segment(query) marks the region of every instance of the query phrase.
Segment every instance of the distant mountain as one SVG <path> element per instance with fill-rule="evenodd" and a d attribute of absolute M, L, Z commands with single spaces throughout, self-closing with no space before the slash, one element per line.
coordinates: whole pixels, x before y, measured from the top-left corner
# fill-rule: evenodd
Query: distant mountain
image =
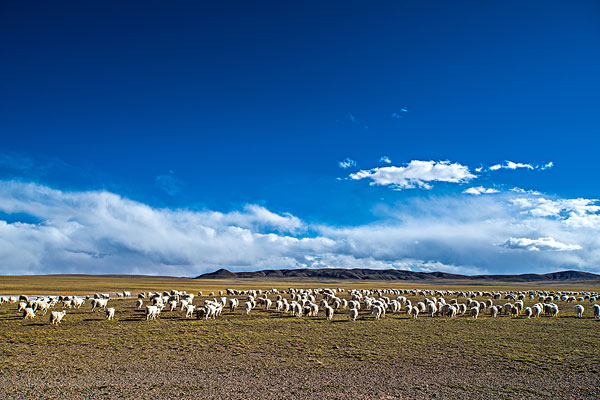
<path fill-rule="evenodd" d="M 532 282 L 573 281 L 600 281 L 600 275 L 591 273 L 571 270 L 542 274 L 496 275 L 464 275 L 439 272 L 419 272 L 389 269 L 385 270 L 369 269 L 346 269 L 342 268 L 298 269 L 264 270 L 249 272 L 233 272 L 223 268 L 216 271 L 200 275 L 195 279 L 292 279 L 296 280 L 300 278 L 317 279 L 350 280 L 391 280 L 414 281 L 464 280 L 471 281 Z"/>

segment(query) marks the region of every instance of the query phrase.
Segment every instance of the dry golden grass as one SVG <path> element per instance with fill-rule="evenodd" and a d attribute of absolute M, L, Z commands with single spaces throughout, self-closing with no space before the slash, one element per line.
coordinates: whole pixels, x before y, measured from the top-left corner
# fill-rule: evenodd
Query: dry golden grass
<path fill-rule="evenodd" d="M 111 299 L 108 304 L 117 310 L 115 321 L 106 321 L 102 312 L 90 312 L 89 300 L 80 310 L 68 309 L 62 326 L 49 326 L 47 315 L 23 322 L 13 304 L 0 306 L 0 399 L 64 398 L 240 398 L 341 398 L 356 399 L 387 398 L 431 398 L 518 399 L 527 398 L 600 398 L 600 321 L 591 318 L 591 305 L 586 303 L 585 319 L 574 318 L 572 304 L 560 303 L 560 318 L 543 317 L 538 319 L 481 316 L 477 320 L 464 316 L 453 319 L 423 316 L 415 321 L 403 313 L 389 315 L 378 322 L 364 309 L 357 322 L 350 322 L 346 311 L 336 314 L 332 322 L 322 316 L 297 318 L 261 309 L 253 310 L 249 317 L 240 309 L 233 313 L 226 311 L 216 320 L 185 319 L 182 311 L 163 311 L 158 321 L 145 321 L 143 311 L 134 308 L 135 299 Z M 57 294 L 180 289 L 190 292 L 203 291 L 205 295 L 194 303 L 199 305 L 209 292 L 226 288 L 351 287 L 423 288 L 415 282 L 321 282 L 199 281 L 182 278 L 51 276 L 47 277 L 8 277 L 0 282 L 0 293 Z M 423 299 L 412 295 L 412 301 Z"/>
<path fill-rule="evenodd" d="M 285 289 L 292 287 L 297 288 L 308 288 L 339 287 L 361 289 L 377 288 L 426 289 L 442 290 L 446 289 L 459 290 L 527 290 L 531 289 L 550 290 L 577 290 L 600 291 L 600 285 L 596 282 L 556 282 L 540 284 L 536 283 L 514 283 L 482 281 L 478 282 L 452 281 L 348 281 L 326 280 L 295 280 L 291 281 L 248 279 L 237 279 L 233 280 L 221 279 L 199 279 L 172 277 L 138 276 L 76 275 L 26 275 L 24 276 L 0 276 L 0 294 L 51 294 L 55 295 L 80 294 L 86 294 L 102 292 L 116 292 L 124 290 L 135 292 L 168 290 L 172 289 L 183 290 L 193 293 L 199 291 L 217 291 L 229 288 L 243 289 L 261 288 L 266 289 L 270 288 Z"/>

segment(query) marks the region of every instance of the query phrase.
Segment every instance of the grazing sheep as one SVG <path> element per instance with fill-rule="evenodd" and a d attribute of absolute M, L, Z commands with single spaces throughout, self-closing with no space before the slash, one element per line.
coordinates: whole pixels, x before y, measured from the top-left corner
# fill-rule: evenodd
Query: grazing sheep
<path fill-rule="evenodd" d="M 456 317 L 458 311 L 456 306 L 452 305 L 449 306 L 448 314 L 447 314 L 451 319 Z"/>
<path fill-rule="evenodd" d="M 331 320 L 333 318 L 334 312 L 334 308 L 329 306 L 325 306 L 324 309 L 324 313 L 327 320 Z"/>
<path fill-rule="evenodd" d="M 205 320 L 206 319 L 207 321 L 210 317 L 211 318 L 215 319 L 221 313 L 222 307 L 221 303 L 215 302 L 210 302 L 205 304 L 206 312 Z"/>
<path fill-rule="evenodd" d="M 27 307 L 27 303 L 25 302 L 19 302 L 18 305 L 18 310 L 16 311 L 20 312 L 24 312 Z"/>
<path fill-rule="evenodd" d="M 478 318 L 479 312 L 480 311 L 478 306 L 470 308 L 470 310 L 469 315 L 476 319 Z"/>
<path fill-rule="evenodd" d="M 44 301 L 41 301 L 37 303 L 37 305 L 39 310 L 44 312 L 44 316 L 46 314 L 50 307 L 50 303 L 48 303 Z"/>
<path fill-rule="evenodd" d="M 438 311 L 438 309 L 435 303 L 430 302 L 428 305 L 428 310 L 431 317 L 435 317 L 434 316 Z"/>
<path fill-rule="evenodd" d="M 498 307 L 497 307 L 494 305 L 493 305 L 489 307 L 490 315 L 493 318 L 497 317 L 498 311 Z"/>
<path fill-rule="evenodd" d="M 351 321 L 356 321 L 356 320 L 358 316 L 358 309 L 354 308 L 351 308 L 349 313 Z"/>
<path fill-rule="evenodd" d="M 417 319 L 418 316 L 420 311 L 420 307 L 418 306 L 412 306 L 409 312 L 413 319 Z"/>
<path fill-rule="evenodd" d="M 159 307 L 153 305 L 151 306 L 146 306 L 145 315 L 147 321 L 151 319 L 156 319 L 160 312 L 159 309 Z"/>
<path fill-rule="evenodd" d="M 199 319 L 203 319 L 206 314 L 206 308 L 200 306 L 196 308 L 196 318 Z"/>
<path fill-rule="evenodd" d="M 107 305 L 108 299 L 104 298 L 100 299 L 93 299 L 91 302 L 92 306 L 92 310 L 90 311 L 94 312 L 97 308 L 101 308 L 105 310 Z"/>
<path fill-rule="evenodd" d="M 33 308 L 28 307 L 24 309 L 23 318 L 24 320 L 28 319 L 32 319 L 35 317 L 35 313 L 33 309 Z"/>
<path fill-rule="evenodd" d="M 308 316 L 316 316 L 318 315 L 319 307 L 317 304 L 313 303 L 311 303 L 309 307 L 310 309 L 310 315 Z"/>
<path fill-rule="evenodd" d="M 234 312 L 236 308 L 237 308 L 239 304 L 239 300 L 236 298 L 231 298 L 228 300 L 230 311 L 230 312 Z"/>
<path fill-rule="evenodd" d="M 383 311 L 382 307 L 376 305 L 372 307 L 372 313 L 375 317 L 375 320 L 379 320 L 383 312 Z"/>
<path fill-rule="evenodd" d="M 249 315 L 253 307 L 252 302 L 250 301 L 246 301 L 244 306 L 245 308 L 246 314 Z"/>
<path fill-rule="evenodd" d="M 113 307 L 106 309 L 106 316 L 107 320 L 114 320 L 115 310 L 115 308 Z"/>
<path fill-rule="evenodd" d="M 531 307 L 526 307 L 524 311 L 524 314 L 529 320 L 533 314 L 533 311 Z"/>
<path fill-rule="evenodd" d="M 168 302 L 168 303 L 170 307 L 169 311 L 174 311 L 176 309 L 177 305 L 177 301 L 176 300 L 172 300 Z"/>
<path fill-rule="evenodd" d="M 275 303 L 275 308 L 277 312 L 281 312 L 283 310 L 284 306 L 284 304 L 282 300 L 277 300 Z"/>
<path fill-rule="evenodd" d="M 185 318 L 191 318 L 194 312 L 196 307 L 194 305 L 188 304 L 186 308 L 186 313 Z"/>
<path fill-rule="evenodd" d="M 143 301 L 142 298 L 138 298 L 136 302 L 136 305 L 137 309 L 141 309 L 143 305 Z"/>
<path fill-rule="evenodd" d="M 593 314 L 594 318 L 599 319 L 600 319 L 600 305 L 596 304 L 594 304 L 593 307 Z"/>
<path fill-rule="evenodd" d="M 85 300 L 83 298 L 79 298 L 75 297 L 72 301 L 74 307 L 78 308 L 78 309 L 84 304 Z"/>
<path fill-rule="evenodd" d="M 578 304 L 574 306 L 574 311 L 577 317 L 580 318 L 582 317 L 584 312 L 584 308 L 582 305 Z"/>
<path fill-rule="evenodd" d="M 271 300 L 267 298 L 264 302 L 266 310 L 268 311 L 270 308 L 272 304 L 272 301 Z"/>
<path fill-rule="evenodd" d="M 50 317 L 50 324 L 53 325 L 57 325 L 61 323 L 63 318 L 66 314 L 66 310 L 61 311 L 63 312 L 53 311 L 51 312 Z"/>

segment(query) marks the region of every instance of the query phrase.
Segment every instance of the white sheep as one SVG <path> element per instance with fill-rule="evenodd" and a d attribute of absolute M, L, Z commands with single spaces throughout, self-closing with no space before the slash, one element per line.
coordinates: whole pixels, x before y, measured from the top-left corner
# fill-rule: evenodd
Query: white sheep
<path fill-rule="evenodd" d="M 434 316 L 438 311 L 438 309 L 435 303 L 431 302 L 428 305 L 428 311 L 431 317 L 435 317 Z"/>
<path fill-rule="evenodd" d="M 593 314 L 594 318 L 599 319 L 600 319 L 600 305 L 596 304 L 594 304 L 593 307 Z"/>
<path fill-rule="evenodd" d="M 498 307 L 494 305 L 493 305 L 489 307 L 490 316 L 493 318 L 497 317 L 498 311 Z"/>
<path fill-rule="evenodd" d="M 90 311 L 94 312 L 97 308 L 101 308 L 105 310 L 107 305 L 108 299 L 104 298 L 100 299 L 93 299 L 91 302 L 92 306 L 92 310 Z"/>
<path fill-rule="evenodd" d="M 376 305 L 372 307 L 372 313 L 375 317 L 375 320 L 379 320 L 383 312 L 383 311 L 382 307 Z"/>
<path fill-rule="evenodd" d="M 245 309 L 247 315 L 249 315 L 253 307 L 253 305 L 251 301 L 246 301 L 244 305 Z"/>
<path fill-rule="evenodd" d="M 138 298 L 136 302 L 136 307 L 137 309 L 141 309 L 143 305 L 143 301 L 142 298 Z"/>
<path fill-rule="evenodd" d="M 113 307 L 106 309 L 106 316 L 107 320 L 114 320 L 115 310 L 115 308 Z"/>
<path fill-rule="evenodd" d="M 418 316 L 420 311 L 420 307 L 418 306 L 412 306 L 409 312 L 413 319 L 417 319 Z"/>
<path fill-rule="evenodd" d="M 310 303 L 309 310 L 310 308 L 310 315 L 308 316 L 316 316 L 318 315 L 319 307 L 316 303 Z"/>
<path fill-rule="evenodd" d="M 574 311 L 577 317 L 580 318 L 582 317 L 584 312 L 584 308 L 582 305 L 578 304 L 574 306 Z"/>
<path fill-rule="evenodd" d="M 235 310 L 239 305 L 239 300 L 236 298 L 229 298 L 228 302 L 230 310 L 230 312 L 234 312 Z"/>
<path fill-rule="evenodd" d="M 190 304 L 189 303 L 186 307 L 186 313 L 185 318 L 191 318 L 194 312 L 196 307 L 194 305 Z"/>
<path fill-rule="evenodd" d="M 35 313 L 33 309 L 33 308 L 28 307 L 24 309 L 23 318 L 24 320 L 28 319 L 32 319 L 35 317 Z"/>
<path fill-rule="evenodd" d="M 146 315 L 146 320 L 155 319 L 156 319 L 160 312 L 159 311 L 159 307 L 153 305 L 151 306 L 146 306 L 145 317 Z"/>
<path fill-rule="evenodd" d="M 66 314 L 66 310 L 61 311 L 63 312 L 53 311 L 51 312 L 50 317 L 50 324 L 53 325 L 57 325 L 61 323 L 63 318 Z"/>
<path fill-rule="evenodd" d="M 356 321 L 356 320 L 358 316 L 358 310 L 355 308 L 351 308 L 349 313 L 351 321 Z"/>
<path fill-rule="evenodd" d="M 325 306 L 324 309 L 324 313 L 327 320 L 331 320 L 333 318 L 334 312 L 334 308 L 329 306 Z"/>
<path fill-rule="evenodd" d="M 479 312 L 480 311 L 479 306 L 478 306 L 470 308 L 470 310 L 469 315 L 476 319 L 478 318 Z"/>
<path fill-rule="evenodd" d="M 80 298 L 74 297 L 72 301 L 74 306 L 79 309 L 84 303 L 86 301 L 82 298 Z"/>
<path fill-rule="evenodd" d="M 526 307 L 524 311 L 524 314 L 529 320 L 533 314 L 533 309 L 530 307 Z"/>

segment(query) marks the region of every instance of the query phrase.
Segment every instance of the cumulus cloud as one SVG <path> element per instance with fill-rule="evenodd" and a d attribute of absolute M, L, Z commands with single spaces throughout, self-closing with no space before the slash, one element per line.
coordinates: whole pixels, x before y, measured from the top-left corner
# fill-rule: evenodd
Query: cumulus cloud
<path fill-rule="evenodd" d="M 491 188 L 487 188 L 480 186 L 476 187 L 472 187 L 467 189 L 463 191 L 463 193 L 475 195 L 488 194 L 499 193 L 499 191 L 495 189 Z"/>
<path fill-rule="evenodd" d="M 510 237 L 502 246 L 511 249 L 521 249 L 531 251 L 567 251 L 580 250 L 583 248 L 579 245 L 575 245 L 562 243 L 550 237 L 544 237 L 536 239 L 522 238 L 514 238 Z"/>
<path fill-rule="evenodd" d="M 502 169 L 516 170 L 517 169 L 541 170 L 546 170 L 552 168 L 554 164 L 553 162 L 549 162 L 543 165 L 534 165 L 527 163 L 518 163 L 506 160 L 504 164 L 496 164 L 489 167 L 489 171 L 496 171 Z"/>
<path fill-rule="evenodd" d="M 351 167 L 355 167 L 357 165 L 356 161 L 353 160 L 349 158 L 345 158 L 345 159 L 339 162 L 338 164 L 340 168 L 346 169 Z"/>
<path fill-rule="evenodd" d="M 395 190 L 399 190 L 417 188 L 430 189 L 433 187 L 430 182 L 444 182 L 461 183 L 468 182 L 477 177 L 470 172 L 469 168 L 458 163 L 451 163 L 448 161 L 424 161 L 414 160 L 404 166 L 393 166 L 376 168 L 368 170 L 363 170 L 350 174 L 350 178 L 354 180 L 369 179 L 371 185 L 389 186 Z"/>
<path fill-rule="evenodd" d="M 533 170 L 535 168 L 530 164 L 520 163 L 516 163 L 511 161 L 507 161 L 503 164 L 499 164 L 493 165 L 489 168 L 491 171 L 495 171 L 501 169 L 507 169 L 514 170 L 520 168 L 524 168 Z"/>
<path fill-rule="evenodd" d="M 537 217 L 553 217 L 560 220 L 569 225 L 576 227 L 596 227 L 600 226 L 600 206 L 597 204 L 598 200 L 581 198 L 573 199 L 552 199 L 539 196 L 533 197 L 518 197 L 510 200 L 511 203 L 521 209 L 522 213 Z"/>
<path fill-rule="evenodd" d="M 343 267 L 390 268 L 477 274 L 481 273 L 540 272 L 574 268 L 597 271 L 600 264 L 600 224 L 578 225 L 569 221 L 572 211 L 589 218 L 600 212 L 593 200 L 543 198 L 561 206 L 537 212 L 540 196 L 510 192 L 487 196 L 450 195 L 409 198 L 401 204 L 387 205 L 371 223 L 354 226 L 337 226 L 309 223 L 289 213 L 279 212 L 252 203 L 231 212 L 200 210 L 157 208 L 105 191 L 63 191 L 39 184 L 0 180 L 0 212 L 15 218 L 0 220 L 0 273 L 123 273 L 191 276 L 222 267 L 234 270 L 253 270 L 262 268 Z M 19 221 L 26 214 L 39 223 Z"/>
<path fill-rule="evenodd" d="M 386 156 L 382 156 L 379 160 L 381 163 L 390 164 L 391 164 L 391 160 L 390 158 Z"/>

